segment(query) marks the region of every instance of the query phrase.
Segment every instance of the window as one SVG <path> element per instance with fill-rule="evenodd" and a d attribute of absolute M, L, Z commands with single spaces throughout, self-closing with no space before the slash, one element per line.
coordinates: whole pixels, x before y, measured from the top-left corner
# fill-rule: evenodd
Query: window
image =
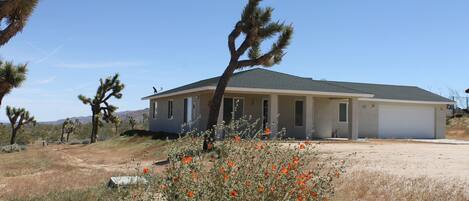
<path fill-rule="evenodd" d="M 242 98 L 224 98 L 223 103 L 223 121 L 224 119 L 225 123 L 229 123 L 233 118 L 233 116 L 235 120 L 240 119 L 244 114 L 244 99 Z"/>
<path fill-rule="evenodd" d="M 184 99 L 184 118 L 183 123 L 187 123 L 192 121 L 192 114 L 193 104 L 192 97 L 188 97 Z"/>
<path fill-rule="evenodd" d="M 153 103 L 153 114 L 152 115 L 153 119 L 156 119 L 157 115 L 157 103 L 156 99 Z"/>
<path fill-rule="evenodd" d="M 348 121 L 348 104 L 346 103 L 339 103 L 339 122 L 343 123 L 347 123 Z"/>
<path fill-rule="evenodd" d="M 168 113 L 167 115 L 168 119 L 173 119 L 173 100 L 169 100 L 168 103 Z"/>
<path fill-rule="evenodd" d="M 303 107 L 303 101 L 296 101 L 295 104 L 295 126 L 303 126 L 303 112 L 304 114 Z"/>

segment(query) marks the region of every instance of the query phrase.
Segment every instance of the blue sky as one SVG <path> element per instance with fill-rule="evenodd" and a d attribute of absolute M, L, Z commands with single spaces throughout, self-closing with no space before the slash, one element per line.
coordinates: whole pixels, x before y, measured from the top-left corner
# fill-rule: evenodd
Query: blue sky
<path fill-rule="evenodd" d="M 24 30 L 0 49 L 0 57 L 5 60 L 12 60 L 18 63 L 28 62 L 30 71 L 26 83 L 20 88 L 15 90 L 5 98 L 0 113 L 3 114 L 6 105 L 25 107 L 40 121 L 54 120 L 71 116 L 89 115 L 90 109 L 77 99 L 78 93 L 90 96 L 95 93 L 99 78 L 119 72 L 126 86 L 123 99 L 112 101 L 123 110 L 133 110 L 147 107 L 148 103 L 139 99 L 152 93 L 152 86 L 168 89 L 191 82 L 221 74 L 228 63 L 227 36 L 238 19 L 246 1 L 211 0 L 201 1 L 184 1 L 180 0 L 166 1 L 145 0 L 138 1 L 84 0 L 78 1 L 42 0 Z M 338 0 L 298 0 L 292 1 L 266 0 L 261 4 L 275 7 L 274 18 L 293 24 L 295 28 L 294 37 L 282 64 L 275 66 L 273 70 L 319 79 L 396 84 L 415 85 L 448 97 L 448 88 L 457 89 L 462 95 L 465 88 L 469 87 L 469 1 L 405 0 L 360 1 Z M 6 121 L 6 115 L 0 115 L 0 121 Z"/>

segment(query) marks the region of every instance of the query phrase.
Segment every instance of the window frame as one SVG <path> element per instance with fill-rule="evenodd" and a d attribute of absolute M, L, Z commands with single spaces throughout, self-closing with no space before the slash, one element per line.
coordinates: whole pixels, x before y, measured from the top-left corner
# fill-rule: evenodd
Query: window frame
<path fill-rule="evenodd" d="M 243 102 L 243 106 L 242 110 L 241 114 L 242 113 L 240 118 L 241 118 L 246 115 L 245 114 L 246 101 L 245 97 L 233 96 L 226 96 L 228 97 L 223 97 L 222 108 L 224 108 L 225 101 L 223 100 L 228 99 L 232 99 L 232 107 L 233 111 L 230 111 L 233 113 L 231 117 L 232 119 L 230 120 L 236 120 L 235 117 L 234 111 L 235 109 L 237 99 L 238 100 L 242 100 Z M 224 116 L 225 111 L 223 109 L 223 116 Z M 223 117 L 223 121 L 227 122 L 226 121 Z"/>
<path fill-rule="evenodd" d="M 158 104 L 157 100 L 155 100 L 151 103 L 153 103 L 152 106 L 153 110 L 152 113 L 152 117 L 153 119 L 157 119 L 158 111 Z"/>
<path fill-rule="evenodd" d="M 295 128 L 300 127 L 304 127 L 305 125 L 305 117 L 304 119 L 305 111 L 305 100 L 300 99 L 296 99 L 294 102 L 294 126 Z M 297 109 L 296 111 L 297 102 L 301 102 L 302 104 L 302 111 L 301 118 L 302 122 L 301 120 L 301 125 L 297 125 Z"/>
<path fill-rule="evenodd" d="M 168 111 L 167 112 L 167 119 L 171 120 L 174 119 L 174 101 L 173 99 L 169 99 L 167 102 L 168 105 L 167 106 Z"/>
<path fill-rule="evenodd" d="M 349 103 L 347 102 L 339 102 L 338 105 L 338 123 L 345 124 L 346 124 L 350 121 L 348 121 L 349 119 L 348 114 L 349 116 Z M 345 116 L 346 120 L 345 121 L 341 121 L 340 117 L 341 111 L 340 112 L 341 108 L 341 104 L 345 104 L 346 105 L 345 110 Z"/>

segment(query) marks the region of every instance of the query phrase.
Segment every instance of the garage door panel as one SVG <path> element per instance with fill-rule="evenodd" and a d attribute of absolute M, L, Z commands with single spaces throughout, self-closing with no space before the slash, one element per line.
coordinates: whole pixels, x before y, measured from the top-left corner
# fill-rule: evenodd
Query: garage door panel
<path fill-rule="evenodd" d="M 382 138 L 434 138 L 434 133 L 435 123 L 434 119 L 435 117 L 434 108 L 431 106 L 422 106 L 390 105 L 379 105 L 379 137 Z"/>

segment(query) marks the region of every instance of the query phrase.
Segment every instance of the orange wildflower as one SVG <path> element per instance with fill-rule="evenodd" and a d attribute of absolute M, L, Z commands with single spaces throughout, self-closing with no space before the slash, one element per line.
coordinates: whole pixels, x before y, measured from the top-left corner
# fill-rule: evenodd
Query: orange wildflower
<path fill-rule="evenodd" d="M 286 167 L 281 167 L 283 168 L 279 171 L 283 174 L 288 174 L 288 169 Z"/>
<path fill-rule="evenodd" d="M 257 190 L 258 190 L 259 193 L 261 193 L 265 191 L 265 188 L 261 185 L 260 185 Z"/>
<path fill-rule="evenodd" d="M 238 192 L 236 190 L 232 190 L 230 193 L 231 196 L 233 197 L 237 197 L 238 196 Z"/>
<path fill-rule="evenodd" d="M 316 192 L 312 191 L 311 194 L 312 197 L 316 198 L 318 195 Z"/>
<path fill-rule="evenodd" d="M 236 142 L 240 142 L 241 141 L 241 137 L 237 135 L 235 136 L 234 137 L 234 141 Z"/>
<path fill-rule="evenodd" d="M 223 174 L 224 172 L 225 174 L 225 169 L 222 167 L 220 167 L 219 172 Z"/>
<path fill-rule="evenodd" d="M 304 199 L 302 195 L 298 195 L 297 200 L 298 201 L 303 201 Z"/>
<path fill-rule="evenodd" d="M 270 135 L 271 133 L 271 132 L 270 128 L 265 128 L 264 133 L 266 135 Z"/>
<path fill-rule="evenodd" d="M 278 168 L 277 167 L 276 165 L 272 165 L 272 171 L 274 171 Z"/>
<path fill-rule="evenodd" d="M 228 161 L 227 165 L 231 168 L 235 166 L 235 163 L 231 161 Z"/>
<path fill-rule="evenodd" d="M 194 197 L 194 193 L 192 191 L 188 191 L 190 192 L 187 192 L 187 197 L 191 198 Z"/>
<path fill-rule="evenodd" d="M 229 175 L 228 174 L 224 174 L 223 177 L 224 181 L 227 181 L 229 179 Z"/>
<path fill-rule="evenodd" d="M 295 164 L 299 164 L 300 158 L 298 156 L 294 156 L 293 159 L 293 163 Z"/>
<path fill-rule="evenodd" d="M 264 149 L 263 148 L 263 143 L 262 142 L 258 142 L 256 145 L 256 150 Z"/>
<path fill-rule="evenodd" d="M 188 164 L 192 162 L 193 158 L 190 156 L 185 156 L 185 158 L 184 156 L 182 160 L 183 164 Z"/>
<path fill-rule="evenodd" d="M 304 144 L 300 144 L 299 147 L 299 149 L 305 149 L 305 145 Z"/>
<path fill-rule="evenodd" d="M 338 179 L 340 175 L 339 171 L 336 171 L 336 174 L 335 174 Z"/>
<path fill-rule="evenodd" d="M 145 167 L 143 169 L 143 173 L 146 174 L 150 173 L 149 172 L 149 168 Z"/>

